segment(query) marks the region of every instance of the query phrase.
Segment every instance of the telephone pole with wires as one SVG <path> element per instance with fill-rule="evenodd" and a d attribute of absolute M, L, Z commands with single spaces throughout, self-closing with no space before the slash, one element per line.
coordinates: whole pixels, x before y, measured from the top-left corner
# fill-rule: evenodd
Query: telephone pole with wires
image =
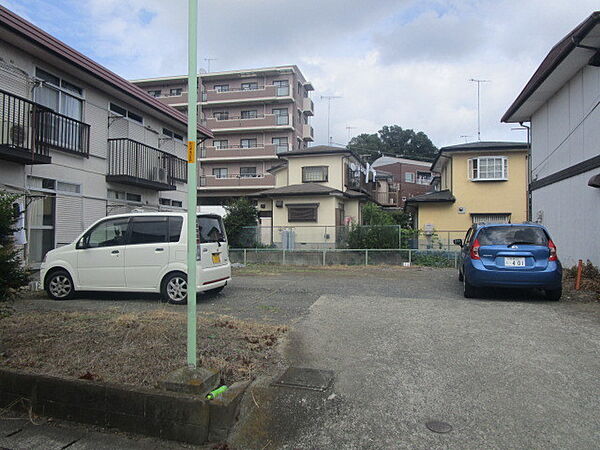
<path fill-rule="evenodd" d="M 332 145 L 332 137 L 330 133 L 330 126 L 331 104 L 331 100 L 342 98 L 341 96 L 337 96 L 333 95 L 325 96 L 321 95 L 321 100 L 325 99 L 328 101 L 327 130 L 328 141 L 328 145 Z"/>
<path fill-rule="evenodd" d="M 472 78 L 467 81 L 478 83 L 477 84 L 477 114 L 478 118 L 477 125 L 477 130 L 478 141 L 481 141 L 481 136 L 480 105 L 480 87 L 481 83 L 487 83 L 492 81 L 490 80 L 476 79 Z"/>

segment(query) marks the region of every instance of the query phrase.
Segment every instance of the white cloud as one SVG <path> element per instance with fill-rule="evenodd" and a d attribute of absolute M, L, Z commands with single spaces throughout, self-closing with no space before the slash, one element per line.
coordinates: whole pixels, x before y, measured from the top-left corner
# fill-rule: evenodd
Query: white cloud
<path fill-rule="evenodd" d="M 351 133 L 374 132 L 384 125 L 394 124 L 427 132 L 437 146 L 460 142 L 460 135 L 476 136 L 476 86 L 466 80 L 472 77 L 490 79 L 491 83 L 482 86 L 482 139 L 525 139 L 524 133 L 498 121 L 552 46 L 598 7 L 597 0 L 579 0 L 572 2 L 557 0 L 380 0 L 368 2 L 363 0 L 254 0 L 201 0 L 200 5 L 199 58 L 202 66 L 206 56 L 218 58 L 212 65 L 214 71 L 296 63 L 314 84 L 315 116 L 313 120 L 317 143 L 327 143 L 327 103 L 319 95 L 339 95 L 344 98 L 332 101 L 332 134 L 336 142 L 347 142 L 347 126 L 358 126 Z M 18 12 L 125 77 L 133 78 L 186 73 L 187 2 L 156 0 L 63 0 L 59 8 L 51 0 L 23 2 L 8 0 L 8 6 L 18 8 Z"/>

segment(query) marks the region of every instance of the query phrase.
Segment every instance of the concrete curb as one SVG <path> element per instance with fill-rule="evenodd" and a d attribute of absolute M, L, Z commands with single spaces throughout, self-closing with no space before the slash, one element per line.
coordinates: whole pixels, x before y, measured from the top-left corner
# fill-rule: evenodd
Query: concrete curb
<path fill-rule="evenodd" d="M 249 383 L 235 383 L 223 396 L 211 401 L 202 397 L 176 392 L 158 391 L 91 381 L 60 378 L 0 368 L 0 409 L 18 404 L 20 400 L 24 400 L 27 407 L 35 414 L 105 427 L 135 433 L 194 444 L 202 444 L 208 441 L 224 441 L 237 419 L 241 398 Z"/>

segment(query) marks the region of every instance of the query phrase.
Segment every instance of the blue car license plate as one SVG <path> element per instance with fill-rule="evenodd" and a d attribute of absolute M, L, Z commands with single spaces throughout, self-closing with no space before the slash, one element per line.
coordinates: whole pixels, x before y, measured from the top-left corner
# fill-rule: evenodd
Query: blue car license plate
<path fill-rule="evenodd" d="M 523 257 L 505 257 L 504 263 L 506 267 L 524 267 L 525 265 L 525 258 Z"/>

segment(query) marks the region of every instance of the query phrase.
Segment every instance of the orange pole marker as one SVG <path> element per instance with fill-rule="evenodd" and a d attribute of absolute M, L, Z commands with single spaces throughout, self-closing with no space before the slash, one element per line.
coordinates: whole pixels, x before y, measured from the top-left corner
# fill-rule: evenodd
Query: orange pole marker
<path fill-rule="evenodd" d="M 580 290 L 581 277 L 582 273 L 582 261 L 581 258 L 578 262 L 577 273 L 575 286 L 575 290 Z"/>

